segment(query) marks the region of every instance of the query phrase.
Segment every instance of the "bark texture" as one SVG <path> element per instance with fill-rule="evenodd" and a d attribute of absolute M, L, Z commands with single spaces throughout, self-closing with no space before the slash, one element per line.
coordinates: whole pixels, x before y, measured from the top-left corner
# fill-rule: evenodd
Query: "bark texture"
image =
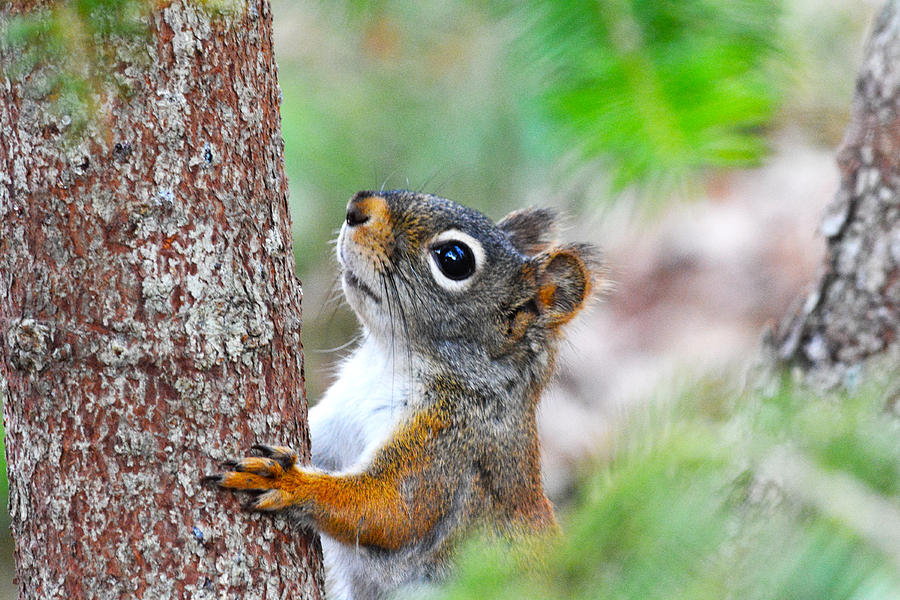
<path fill-rule="evenodd" d="M 293 261 L 269 1 L 251 0 L 241 15 L 213 19 L 191 2 L 165 4 L 152 14 L 150 42 L 122 43 L 116 50 L 115 82 L 129 93 L 100 99 L 104 115 L 81 140 L 66 141 L 67 119 L 54 117 L 40 93 L 41 68 L 18 81 L 0 80 L 0 388 L 6 385 L 4 412 L 17 576 L 21 599 L 136 598 L 321 598 L 322 572 L 319 545 L 309 533 L 284 520 L 242 511 L 236 498 L 201 485 L 200 477 L 259 441 L 289 444 L 309 457 L 300 336 L 300 289 L 293 272 Z"/>
<path fill-rule="evenodd" d="M 900 0 L 889 0 L 877 19 L 866 48 L 864 61 L 858 76 L 850 123 L 838 152 L 841 186 L 821 225 L 821 233 L 827 238 L 827 253 L 821 277 L 803 304 L 783 321 L 770 346 L 780 361 L 798 369 L 809 382 L 821 388 L 855 384 L 861 369 L 874 357 L 897 357 L 900 334 Z"/>

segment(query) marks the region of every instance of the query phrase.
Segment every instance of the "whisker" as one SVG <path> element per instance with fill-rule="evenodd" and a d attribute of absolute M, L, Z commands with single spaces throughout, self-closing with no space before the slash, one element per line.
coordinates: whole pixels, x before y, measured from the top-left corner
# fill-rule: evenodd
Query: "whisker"
<path fill-rule="evenodd" d="M 433 172 L 424 182 L 418 189 L 416 193 L 423 193 L 426 188 L 433 182 L 438 175 L 445 167 L 437 167 Z"/>
<path fill-rule="evenodd" d="M 326 306 L 337 301 L 343 300 L 342 285 L 341 283 L 342 279 L 342 275 L 340 272 L 336 272 L 329 278 L 328 291 L 319 309 L 321 311 Z M 317 318 L 322 315 L 316 314 Z"/>
<path fill-rule="evenodd" d="M 412 276 L 416 281 L 405 280 L 407 289 L 411 291 L 412 299 L 418 306 L 422 310 L 422 314 L 428 314 L 427 303 L 422 300 L 421 293 L 419 290 L 423 290 L 425 289 L 423 280 L 416 271 L 412 270 Z"/>
<path fill-rule="evenodd" d="M 324 349 L 313 348 L 305 349 L 305 352 L 309 352 L 315 354 L 323 354 L 339 352 L 348 348 L 358 343 L 363 336 L 361 332 L 355 335 L 348 341 L 335 347 Z"/>
<path fill-rule="evenodd" d="M 452 179 L 452 174 L 448 173 L 443 175 L 439 181 L 432 186 L 431 191 L 432 194 L 442 195 L 442 190 L 445 189 L 448 184 Z M 435 178 L 437 181 L 437 176 Z"/>
<path fill-rule="evenodd" d="M 398 169 L 396 167 L 383 181 L 380 187 L 380 193 L 383 193 L 388 182 L 396 173 Z"/>
<path fill-rule="evenodd" d="M 340 281 L 340 275 L 338 272 L 332 279 L 327 294 L 316 312 L 314 317 L 316 321 L 323 322 L 326 326 L 326 330 L 332 324 L 339 309 L 346 301 L 346 299 L 342 292 Z M 326 310 L 328 310 L 326 318 Z"/>
<path fill-rule="evenodd" d="M 406 350 L 406 368 L 409 379 L 408 384 L 408 392 L 412 387 L 412 353 L 410 333 L 406 313 L 403 306 L 403 301 L 400 295 L 396 280 L 393 273 L 389 273 L 388 279 L 393 289 L 394 295 L 397 301 L 397 305 L 400 316 L 400 321 L 403 328 L 403 339 Z"/>
<path fill-rule="evenodd" d="M 391 409 L 393 412 L 393 407 L 395 391 L 394 385 L 396 373 L 395 338 L 395 334 L 394 303 L 391 298 L 387 284 L 387 271 L 383 262 L 384 261 L 380 261 L 380 280 L 384 297 L 384 302 L 388 308 L 388 314 L 390 326 L 390 349 L 391 371 Z"/>

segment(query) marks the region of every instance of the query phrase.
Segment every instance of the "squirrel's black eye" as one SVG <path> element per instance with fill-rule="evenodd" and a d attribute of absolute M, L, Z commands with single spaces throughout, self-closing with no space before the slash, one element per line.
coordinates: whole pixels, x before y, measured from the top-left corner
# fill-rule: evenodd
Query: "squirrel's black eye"
<path fill-rule="evenodd" d="M 447 241 L 432 249 L 433 256 L 440 270 L 447 278 L 457 281 L 465 279 L 471 276 L 475 271 L 476 266 L 474 252 L 465 244 L 458 241 Z"/>

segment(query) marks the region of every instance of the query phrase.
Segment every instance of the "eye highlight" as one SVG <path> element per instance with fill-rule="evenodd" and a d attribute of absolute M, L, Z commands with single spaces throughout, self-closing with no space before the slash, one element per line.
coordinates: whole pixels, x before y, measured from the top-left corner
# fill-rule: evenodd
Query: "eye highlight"
<path fill-rule="evenodd" d="M 432 276 L 439 285 L 446 290 L 454 293 L 466 289 L 477 279 L 477 275 L 484 267 L 487 261 L 485 251 L 480 241 L 472 236 L 457 229 L 448 229 L 437 235 L 428 243 L 425 258 L 429 265 Z"/>
<path fill-rule="evenodd" d="M 465 243 L 455 240 L 451 240 L 442 243 L 432 249 L 432 254 L 437 265 L 441 272 L 448 278 L 455 281 L 460 281 L 468 278 L 476 271 L 476 264 L 474 252 Z"/>

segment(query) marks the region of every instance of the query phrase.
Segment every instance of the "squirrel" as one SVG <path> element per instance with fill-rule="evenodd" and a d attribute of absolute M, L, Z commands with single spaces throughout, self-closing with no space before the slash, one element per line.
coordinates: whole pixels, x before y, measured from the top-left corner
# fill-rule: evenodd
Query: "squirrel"
<path fill-rule="evenodd" d="M 555 212 L 537 207 L 513 212 L 495 224 L 479 212 L 433 195 L 401 191 L 360 191 L 350 201 L 336 245 L 343 291 L 364 329 L 361 343 L 342 365 L 335 383 L 309 412 L 312 466 L 298 465 L 296 452 L 283 446 L 256 445 L 256 455 L 225 463 L 229 471 L 206 478 L 222 488 L 256 493 L 249 508 L 262 511 L 283 511 L 317 530 L 322 537 L 329 597 L 338 600 L 378 599 L 443 577 L 454 541 L 471 528 L 485 527 L 507 536 L 556 531 L 554 512 L 542 486 L 535 408 L 553 370 L 562 327 L 583 308 L 601 279 L 596 249 L 590 244 L 553 244 Z"/>

